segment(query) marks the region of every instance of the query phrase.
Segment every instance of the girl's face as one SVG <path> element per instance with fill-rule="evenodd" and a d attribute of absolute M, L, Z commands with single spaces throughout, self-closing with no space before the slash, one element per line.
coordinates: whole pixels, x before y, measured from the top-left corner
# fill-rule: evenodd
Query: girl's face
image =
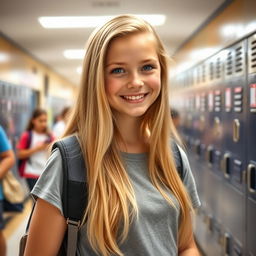
<path fill-rule="evenodd" d="M 105 88 L 109 103 L 114 112 L 115 115 L 118 115 L 134 117 L 139 117 L 143 115 L 158 97 L 161 87 L 161 74 L 160 65 L 156 49 L 156 43 L 153 35 L 146 33 L 137 33 L 134 34 L 115 39 L 111 43 L 106 57 L 105 76 Z"/>
<path fill-rule="evenodd" d="M 40 132 L 45 132 L 47 127 L 47 115 L 45 114 L 43 114 L 39 116 L 38 117 L 33 119 L 32 121 L 33 125 L 35 131 Z"/>

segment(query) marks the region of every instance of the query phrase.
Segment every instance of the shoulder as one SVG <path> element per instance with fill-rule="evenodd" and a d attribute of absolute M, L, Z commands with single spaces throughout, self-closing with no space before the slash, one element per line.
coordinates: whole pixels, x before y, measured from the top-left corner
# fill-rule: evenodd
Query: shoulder
<path fill-rule="evenodd" d="M 3 128 L 2 127 L 1 125 L 0 127 L 0 134 L 1 138 L 0 136 L 1 139 L 6 137 L 6 134 Z"/>
<path fill-rule="evenodd" d="M 23 140 L 27 140 L 28 139 L 31 134 L 32 136 L 32 132 L 28 131 L 25 131 L 21 134 L 20 139 Z"/>
<path fill-rule="evenodd" d="M 181 158 L 184 168 L 188 168 L 190 167 L 189 162 L 187 155 L 185 151 L 182 147 L 177 144 L 178 148 L 180 152 Z"/>
<path fill-rule="evenodd" d="M 183 171 L 183 181 L 186 185 L 186 182 L 191 179 L 187 179 L 192 176 L 193 177 L 192 171 L 191 168 L 187 154 L 183 148 L 181 146 L 177 145 L 179 150 L 182 163 Z"/>
<path fill-rule="evenodd" d="M 3 139 L 1 138 L 5 136 L 5 134 L 3 128 L 0 126 L 0 139 Z"/>
<path fill-rule="evenodd" d="M 19 149 L 23 149 L 27 148 L 27 144 L 28 144 L 29 137 L 31 134 L 32 133 L 28 131 L 24 131 L 21 135 L 18 143 L 16 147 Z"/>
<path fill-rule="evenodd" d="M 54 149 L 47 162 L 44 170 L 37 182 L 32 192 L 33 197 L 36 198 L 40 198 L 45 200 L 59 209 L 63 215 L 62 204 L 62 192 L 63 176 L 62 161 L 60 153 L 58 149 Z"/>
<path fill-rule="evenodd" d="M 46 168 L 53 165 L 56 166 L 62 166 L 62 160 L 60 152 L 61 151 L 57 148 L 55 148 L 51 153 L 50 157 L 48 159 L 46 164 Z"/>
<path fill-rule="evenodd" d="M 182 147 L 178 146 L 182 160 L 183 166 L 184 176 L 183 183 L 185 186 L 190 196 L 192 204 L 194 208 L 198 208 L 201 204 L 198 194 L 195 180 L 194 175 L 191 169 L 188 157 L 185 151 Z"/>
<path fill-rule="evenodd" d="M 0 152 L 4 152 L 10 150 L 11 148 L 11 147 L 8 140 L 7 136 L 2 127 L 0 125 Z"/>

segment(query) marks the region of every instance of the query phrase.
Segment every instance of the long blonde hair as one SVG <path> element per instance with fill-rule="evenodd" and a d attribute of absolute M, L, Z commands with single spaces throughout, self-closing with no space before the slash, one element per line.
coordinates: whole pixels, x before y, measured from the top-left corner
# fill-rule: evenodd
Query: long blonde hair
<path fill-rule="evenodd" d="M 153 28 L 146 21 L 131 15 L 121 15 L 111 20 L 93 33 L 88 41 L 83 67 L 82 79 L 76 105 L 73 111 L 64 136 L 68 136 L 77 132 L 85 158 L 87 168 L 88 204 L 82 221 L 87 224 L 87 233 L 89 241 L 93 249 L 102 255 L 107 256 L 111 254 L 123 255 L 119 248 L 118 244 L 123 242 L 127 236 L 130 224 L 138 212 L 137 204 L 133 188 L 121 159 L 117 141 L 118 129 L 112 114 L 105 91 L 104 72 L 107 51 L 111 42 L 115 39 L 136 33 L 150 33 L 154 35 L 157 45 L 157 52 L 161 68 L 161 91 L 158 97 L 145 114 L 141 126 L 141 131 L 144 135 L 149 130 L 149 172 L 152 183 L 159 191 L 170 205 L 174 205 L 168 194 L 171 190 L 176 197 L 180 205 L 181 212 L 178 238 L 179 248 L 183 248 L 188 241 L 189 233 L 186 227 L 188 220 L 191 206 L 189 198 L 176 170 L 174 158 L 170 146 L 170 137 L 178 139 L 177 133 L 171 121 L 169 109 L 168 94 L 168 57 L 159 38 Z"/>

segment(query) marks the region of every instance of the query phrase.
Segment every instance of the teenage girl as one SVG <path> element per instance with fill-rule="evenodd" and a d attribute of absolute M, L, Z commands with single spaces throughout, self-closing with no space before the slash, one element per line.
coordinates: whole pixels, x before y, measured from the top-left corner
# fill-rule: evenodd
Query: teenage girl
<path fill-rule="evenodd" d="M 27 181 L 30 190 L 32 190 L 37 180 L 44 170 L 47 159 L 48 153 L 48 149 L 50 145 L 53 140 L 53 136 L 51 134 L 48 130 L 47 125 L 47 111 L 40 109 L 36 109 L 33 113 L 31 118 L 29 121 L 28 126 L 25 132 L 21 136 L 20 140 L 17 146 L 17 155 L 20 160 L 19 163 L 19 171 L 22 177 L 25 177 Z"/>
<path fill-rule="evenodd" d="M 93 33 L 88 42 L 84 62 L 81 85 L 75 107 L 66 131 L 65 136 L 76 134 L 80 141 L 87 168 L 88 202 L 79 234 L 76 255 L 104 255 L 146 256 L 167 255 L 195 256 L 199 255 L 193 236 L 191 217 L 192 209 L 200 206 L 193 176 L 185 152 L 180 148 L 183 162 L 184 178 L 181 180 L 175 166 L 174 155 L 171 149 L 171 139 L 178 140 L 176 130 L 170 119 L 168 96 L 168 57 L 160 40 L 154 29 L 142 19 L 129 15 L 122 15 L 111 20 Z M 30 228 L 25 256 L 51 256 L 56 255 L 62 242 L 67 226 L 63 213 L 61 199 L 63 174 L 60 152 L 56 149 L 52 154 L 44 171 L 32 193 L 37 201 Z"/>

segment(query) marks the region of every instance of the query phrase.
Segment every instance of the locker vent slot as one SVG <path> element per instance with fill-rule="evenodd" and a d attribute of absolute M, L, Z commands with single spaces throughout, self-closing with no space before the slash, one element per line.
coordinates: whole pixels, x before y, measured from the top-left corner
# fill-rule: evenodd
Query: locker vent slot
<path fill-rule="evenodd" d="M 235 72 L 236 74 L 240 73 L 239 74 L 243 72 L 244 66 L 243 64 L 244 62 L 243 49 L 241 45 L 239 46 L 235 49 Z"/>
<path fill-rule="evenodd" d="M 226 76 L 231 76 L 233 73 L 233 67 L 232 69 L 233 65 L 233 60 L 232 51 L 230 50 L 227 55 L 226 64 Z"/>
<path fill-rule="evenodd" d="M 210 80 L 213 80 L 214 78 L 214 63 L 212 62 L 210 62 Z"/>
<path fill-rule="evenodd" d="M 197 84 L 201 83 L 200 82 L 200 74 L 201 74 L 200 70 L 200 66 L 198 66 L 197 69 Z"/>
<path fill-rule="evenodd" d="M 216 63 L 216 78 L 219 79 L 221 78 L 221 62 L 220 57 L 218 57 Z"/>
<path fill-rule="evenodd" d="M 249 40 L 249 66 L 248 64 L 249 68 L 249 72 L 251 73 L 256 72 L 256 34 L 252 36 Z"/>
<path fill-rule="evenodd" d="M 202 69 L 202 82 L 204 83 L 206 80 L 206 69 L 205 64 L 203 64 Z"/>
<path fill-rule="evenodd" d="M 193 86 L 194 82 L 194 73 L 192 69 L 189 73 L 189 79 L 190 77 L 189 81 L 189 85 L 192 86 Z"/>

